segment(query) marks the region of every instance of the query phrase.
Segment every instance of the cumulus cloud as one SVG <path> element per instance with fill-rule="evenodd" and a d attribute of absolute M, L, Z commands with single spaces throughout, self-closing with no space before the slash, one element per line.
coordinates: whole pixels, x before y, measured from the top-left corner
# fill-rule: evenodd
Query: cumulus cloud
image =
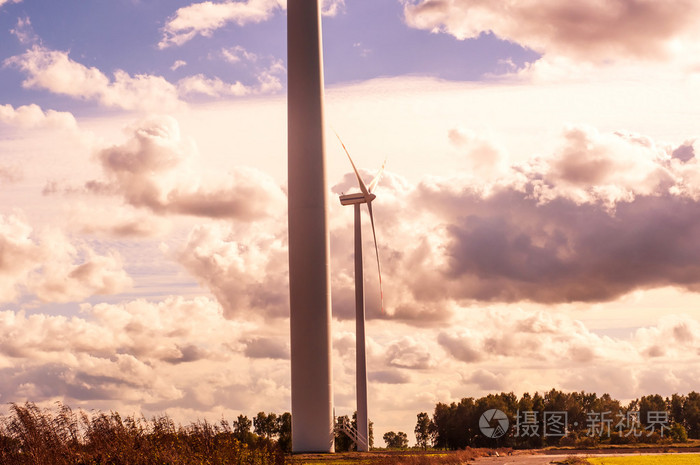
<path fill-rule="evenodd" d="M 412 27 L 450 34 L 461 40 L 477 37 L 482 34 L 489 33 L 543 53 L 599 62 L 629 58 L 640 59 L 664 59 L 681 52 L 683 43 L 691 43 L 696 38 L 700 17 L 700 5 L 691 0 L 675 0 L 669 3 L 661 3 L 648 0 L 616 0 L 612 2 L 601 2 L 589 0 L 572 3 L 564 3 L 553 0 L 531 0 L 523 2 L 483 2 L 476 0 L 404 0 L 405 21 Z"/>
<path fill-rule="evenodd" d="M 28 400 L 42 404 L 60 400 L 73 406 L 142 413 L 148 416 L 166 411 L 177 421 L 192 421 L 191 412 L 195 410 L 208 417 L 234 417 L 240 413 L 250 415 L 261 410 L 283 411 L 288 408 L 289 388 L 288 361 L 268 358 L 256 358 L 253 364 L 242 352 L 252 333 L 274 345 L 274 337 L 264 328 L 241 321 L 224 320 L 221 307 L 209 298 L 188 299 L 169 297 L 157 303 L 138 300 L 115 304 L 84 305 L 80 316 L 68 317 L 8 311 L 0 312 L 0 386 L 4 402 L 21 402 Z"/>
<path fill-rule="evenodd" d="M 268 19 L 279 9 L 286 6 L 286 2 L 278 0 L 248 0 L 246 1 L 227 1 L 220 3 L 216 3 L 209 1 L 192 4 L 178 9 L 168 21 L 163 29 L 163 36 L 158 45 L 162 49 L 174 45 L 178 46 L 182 45 L 198 35 L 209 37 L 216 30 L 230 23 L 234 23 L 239 26 L 243 26 L 249 23 L 258 23 Z"/>
<path fill-rule="evenodd" d="M 227 174 L 213 173 L 204 179 L 191 173 L 197 171 L 194 160 L 196 149 L 192 141 L 181 136 L 177 121 L 169 116 L 143 121 L 130 129 L 130 138 L 126 143 L 101 150 L 97 155 L 107 179 L 90 181 L 84 186 L 87 191 L 96 194 L 121 196 L 128 205 L 139 208 L 145 208 L 157 214 L 177 214 L 218 218 L 234 218 L 247 221 L 268 217 L 279 210 L 284 204 L 284 195 L 279 187 L 269 177 L 253 169 L 239 168 Z"/>
<path fill-rule="evenodd" d="M 216 224 L 197 226 L 192 230 L 185 246 L 177 254 L 178 260 L 201 284 L 211 290 L 223 307 L 225 316 L 229 318 L 284 317 L 288 316 L 288 275 L 286 237 L 285 231 L 276 234 L 253 230 L 249 230 L 244 240 L 237 239 L 237 235 L 231 228 Z M 249 349 L 259 353 L 259 345 Z"/>
<path fill-rule="evenodd" d="M 41 128 L 51 128 L 73 130 L 77 130 L 77 123 L 74 117 L 71 113 L 52 110 L 42 110 L 37 104 L 24 105 L 14 108 L 11 104 L 0 105 L 0 123 L 6 124 L 15 127 L 28 129 Z"/>
<path fill-rule="evenodd" d="M 426 369 L 434 366 L 435 362 L 425 345 L 419 341 L 409 336 L 405 336 L 399 340 L 395 341 L 388 346 L 386 350 L 386 361 L 388 365 L 399 368 L 418 369 Z"/>
<path fill-rule="evenodd" d="M 693 244 L 700 229 L 697 179 L 700 172 L 691 140 L 679 145 L 660 143 L 641 135 L 623 132 L 602 133 L 587 127 L 565 127 L 553 152 L 510 166 L 498 177 L 486 179 L 469 176 L 450 178 L 427 178 L 413 187 L 392 183 L 390 173 L 375 207 L 384 273 L 386 307 L 391 317 L 425 325 L 453 314 L 455 301 L 517 302 L 523 300 L 546 303 L 611 301 L 634 290 L 676 286 L 693 291 L 700 289 L 700 249 Z M 367 291 L 369 306 L 373 305 L 371 289 Z M 378 317 L 370 308 L 369 317 Z"/>
<path fill-rule="evenodd" d="M 162 77 L 144 74 L 132 76 L 122 70 L 116 70 L 112 79 L 96 68 L 85 66 L 70 59 L 67 52 L 50 50 L 40 45 L 35 45 L 23 54 L 6 59 L 5 65 L 14 66 L 25 72 L 28 76 L 23 83 L 25 87 L 45 89 L 55 93 L 88 100 L 95 100 L 106 106 L 132 110 L 151 110 L 165 111 L 182 107 L 182 102 L 178 99 L 177 88 Z"/>
<path fill-rule="evenodd" d="M 112 294 L 120 292 L 131 285 L 131 279 L 123 269 L 120 257 L 115 253 L 99 255 L 86 245 L 74 245 L 61 233 L 48 230 L 39 233 L 37 240 L 31 226 L 17 216 L 0 216 L 0 301 L 7 302 L 15 300 L 20 294 L 29 292 L 43 301 L 62 302 L 81 300 L 94 294 Z"/>

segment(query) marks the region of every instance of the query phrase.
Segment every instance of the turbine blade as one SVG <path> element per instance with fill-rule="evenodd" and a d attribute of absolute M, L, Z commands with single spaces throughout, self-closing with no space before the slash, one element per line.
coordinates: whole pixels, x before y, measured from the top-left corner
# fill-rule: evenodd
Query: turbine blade
<path fill-rule="evenodd" d="M 378 173 L 369 184 L 368 189 L 370 193 L 374 191 L 383 173 L 385 165 L 387 160 L 385 159 Z"/>
<path fill-rule="evenodd" d="M 378 275 L 379 279 L 380 297 L 380 304 L 382 313 L 384 313 L 383 300 L 383 294 L 382 281 L 380 261 L 379 257 L 378 248 L 375 229 L 372 206 L 371 202 L 367 203 L 371 223 L 374 242 L 377 261 Z"/>
<path fill-rule="evenodd" d="M 340 142 L 342 146 L 350 161 L 357 178 L 360 188 L 366 199 L 369 199 L 369 191 L 366 186 L 359 173 L 349 153 L 343 142 L 338 134 L 334 131 L 336 136 Z"/>

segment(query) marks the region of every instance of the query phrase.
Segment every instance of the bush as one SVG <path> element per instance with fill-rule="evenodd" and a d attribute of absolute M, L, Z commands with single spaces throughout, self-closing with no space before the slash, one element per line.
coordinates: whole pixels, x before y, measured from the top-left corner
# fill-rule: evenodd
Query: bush
<path fill-rule="evenodd" d="M 204 463 L 211 465 L 239 464 L 272 465 L 284 465 L 284 455 L 274 441 L 261 437 L 253 447 L 237 440 L 228 423 L 212 424 L 205 421 L 194 423 L 185 427 L 177 425 L 166 415 L 147 420 L 143 418 L 127 417 L 123 419 L 118 413 L 75 414 L 69 407 L 59 404 L 56 412 L 49 410 L 42 410 L 30 402 L 23 405 L 12 404 L 9 416 L 0 418 L 0 462 L 4 465 L 144 465 L 157 464 L 188 465 Z"/>
<path fill-rule="evenodd" d="M 688 437 L 687 432 L 684 426 L 679 423 L 674 422 L 670 429 L 667 433 L 671 439 L 675 442 L 681 442 L 683 443 L 688 442 Z"/>

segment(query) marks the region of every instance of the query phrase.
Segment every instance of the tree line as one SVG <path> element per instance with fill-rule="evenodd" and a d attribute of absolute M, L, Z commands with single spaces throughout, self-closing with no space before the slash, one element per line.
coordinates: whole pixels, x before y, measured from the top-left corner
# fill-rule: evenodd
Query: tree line
<path fill-rule="evenodd" d="M 659 395 L 648 395 L 624 404 L 607 394 L 599 396 L 595 393 L 577 392 L 568 393 L 553 389 L 543 394 L 524 394 L 519 398 L 513 393 L 492 394 L 476 399 L 469 397 L 458 402 L 436 404 L 432 418 L 425 412 L 418 413 L 414 431 L 417 445 L 423 448 L 461 449 L 467 447 L 497 447 L 536 448 L 554 445 L 590 447 L 603 444 L 658 443 L 685 442 L 689 438 L 700 439 L 700 394 L 693 391 L 686 395 L 675 394 L 665 398 Z M 496 409 L 506 415 L 496 414 Z"/>

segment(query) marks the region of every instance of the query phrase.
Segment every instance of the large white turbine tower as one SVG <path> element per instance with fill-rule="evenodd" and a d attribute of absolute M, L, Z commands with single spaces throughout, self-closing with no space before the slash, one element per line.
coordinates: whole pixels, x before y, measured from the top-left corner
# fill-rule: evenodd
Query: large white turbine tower
<path fill-rule="evenodd" d="M 354 205 L 354 235 L 355 277 L 356 323 L 356 388 L 357 410 L 357 450 L 364 452 L 369 450 L 368 404 L 367 397 L 366 345 L 365 340 L 365 313 L 361 219 L 361 212 L 360 208 L 363 203 L 367 204 L 371 223 L 377 261 L 377 267 L 379 275 L 380 293 L 383 308 L 383 298 L 381 288 L 381 273 L 372 206 L 371 202 L 377 197 L 372 192 L 375 188 L 384 170 L 384 165 L 368 187 L 363 181 L 350 155 L 342 141 L 338 135 L 339 140 L 353 167 L 361 192 L 356 194 L 340 195 L 341 205 Z"/>
<path fill-rule="evenodd" d="M 330 263 L 326 178 L 323 126 L 323 88 L 321 18 L 318 0 L 287 0 L 288 52 L 288 200 L 291 358 L 292 418 L 292 448 L 294 452 L 334 452 L 333 397 L 331 359 L 331 344 Z"/>

